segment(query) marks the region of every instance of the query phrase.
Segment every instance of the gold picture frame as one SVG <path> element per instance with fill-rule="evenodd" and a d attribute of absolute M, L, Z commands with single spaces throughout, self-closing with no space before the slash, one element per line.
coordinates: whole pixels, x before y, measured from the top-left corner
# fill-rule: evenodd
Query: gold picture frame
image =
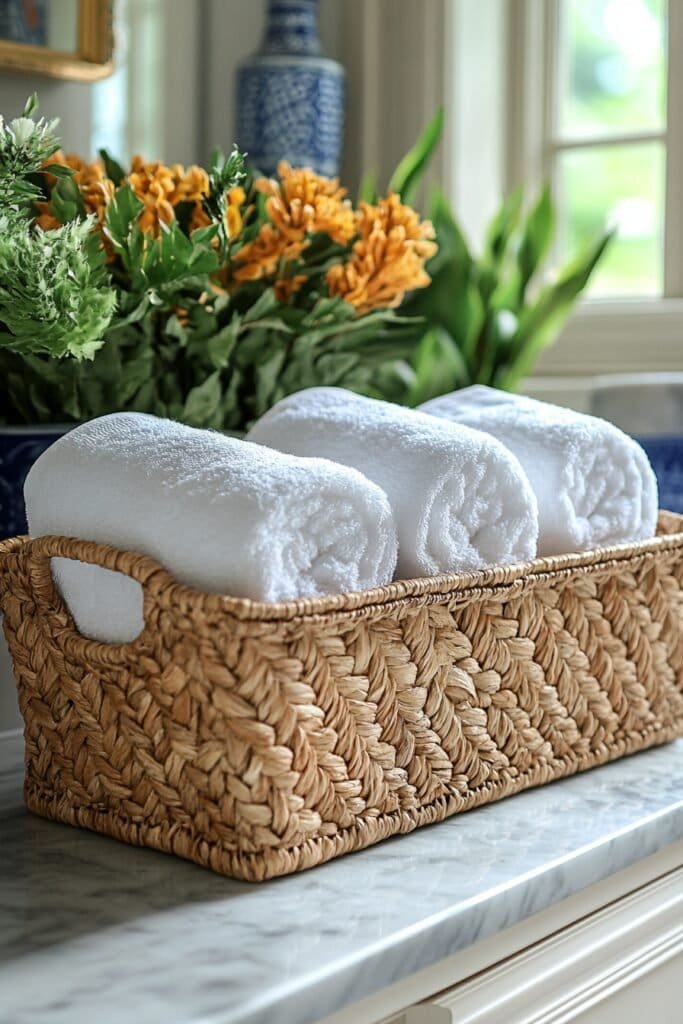
<path fill-rule="evenodd" d="M 54 50 L 42 45 L 33 45 L 0 39 L 0 71 L 23 71 L 55 78 L 86 82 L 101 79 L 111 74 L 113 70 L 113 31 L 112 26 L 113 0 L 78 0 L 77 43 L 74 52 Z"/>

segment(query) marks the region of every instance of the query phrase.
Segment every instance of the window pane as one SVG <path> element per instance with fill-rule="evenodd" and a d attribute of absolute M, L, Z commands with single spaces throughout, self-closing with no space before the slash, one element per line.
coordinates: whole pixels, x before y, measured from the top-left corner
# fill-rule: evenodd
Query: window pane
<path fill-rule="evenodd" d="M 567 138 L 661 130 L 666 123 L 666 0 L 559 0 L 559 84 L 558 109 L 560 137 Z"/>
<path fill-rule="evenodd" d="M 594 276 L 588 293 L 592 297 L 654 296 L 663 294 L 663 226 L 665 171 L 665 152 L 660 142 L 626 145 L 598 146 L 561 152 L 558 156 L 558 178 L 561 247 L 565 258 L 573 255 L 598 235 L 605 225 L 617 227 L 617 235 Z"/>

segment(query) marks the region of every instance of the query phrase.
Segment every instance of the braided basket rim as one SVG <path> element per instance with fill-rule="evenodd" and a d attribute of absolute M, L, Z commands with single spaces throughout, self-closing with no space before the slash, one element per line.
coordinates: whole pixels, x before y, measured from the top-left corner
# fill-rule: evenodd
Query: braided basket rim
<path fill-rule="evenodd" d="M 617 568 L 623 563 L 638 565 L 642 560 L 683 547 L 683 515 L 662 510 L 659 514 L 658 535 L 650 540 L 592 549 L 585 552 L 539 557 L 530 561 L 496 566 L 478 571 L 444 574 L 398 581 L 371 589 L 271 603 L 223 594 L 214 594 L 180 583 L 158 561 L 147 555 L 73 537 L 50 535 L 34 538 L 24 535 L 0 541 L 0 580 L 5 559 L 20 555 L 34 565 L 43 563 L 46 569 L 52 556 L 83 561 L 125 574 L 136 580 L 158 600 L 163 595 L 163 604 L 180 609 L 200 609 L 208 613 L 220 613 L 242 621 L 287 622 L 334 622 L 341 618 L 382 616 L 404 605 L 419 606 L 448 600 L 463 605 L 490 596 L 516 596 L 536 586 L 572 579 L 588 571 L 598 572 Z M 126 645 L 98 644 L 107 648 Z"/>

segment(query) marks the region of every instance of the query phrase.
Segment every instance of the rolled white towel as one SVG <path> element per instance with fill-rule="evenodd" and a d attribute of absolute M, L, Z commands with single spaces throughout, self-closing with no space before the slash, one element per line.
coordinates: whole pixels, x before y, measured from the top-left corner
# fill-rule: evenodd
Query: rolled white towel
<path fill-rule="evenodd" d="M 391 581 L 396 563 L 396 534 L 389 502 L 380 489 L 355 471 L 321 459 L 298 459 L 210 431 L 199 430 L 147 415 L 123 413 L 105 416 L 78 427 L 54 443 L 37 461 L 26 479 L 25 492 L 30 535 L 61 534 L 99 542 L 153 556 L 181 582 L 208 591 L 274 601 L 368 588 Z M 123 575 L 61 558 L 52 560 L 56 580 L 82 633 L 107 642 L 124 642 L 137 636 L 143 626 L 140 587 Z"/>
<path fill-rule="evenodd" d="M 514 395 L 483 386 L 474 386 L 431 400 L 420 407 L 425 413 L 484 431 L 501 441 L 518 458 L 530 481 L 538 501 L 540 530 L 538 551 L 543 556 L 643 540 L 654 536 L 657 521 L 658 495 L 655 475 L 643 450 L 634 440 L 606 421 L 523 396 Z"/>
<path fill-rule="evenodd" d="M 502 445 L 487 436 L 393 404 L 365 398 L 343 389 L 322 387 L 304 390 L 280 401 L 255 424 L 247 438 L 296 455 L 319 454 L 356 469 L 380 486 L 388 496 L 396 519 L 399 542 L 398 572 L 403 578 L 477 569 L 494 564 L 526 560 L 535 556 L 538 531 L 536 501 L 519 463 Z"/>

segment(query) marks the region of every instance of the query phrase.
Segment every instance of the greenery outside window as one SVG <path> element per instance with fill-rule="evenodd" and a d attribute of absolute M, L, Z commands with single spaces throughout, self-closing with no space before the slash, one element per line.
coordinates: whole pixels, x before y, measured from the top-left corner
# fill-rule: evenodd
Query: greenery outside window
<path fill-rule="evenodd" d="M 558 257 L 562 257 L 603 224 L 614 225 L 619 233 L 583 304 L 558 345 L 541 360 L 540 373 L 583 374 L 624 370 L 681 369 L 683 324 L 683 3 L 669 0 L 512 0 L 508 12 L 510 113 L 505 168 L 508 187 L 520 181 L 551 180 L 559 212 Z"/>

